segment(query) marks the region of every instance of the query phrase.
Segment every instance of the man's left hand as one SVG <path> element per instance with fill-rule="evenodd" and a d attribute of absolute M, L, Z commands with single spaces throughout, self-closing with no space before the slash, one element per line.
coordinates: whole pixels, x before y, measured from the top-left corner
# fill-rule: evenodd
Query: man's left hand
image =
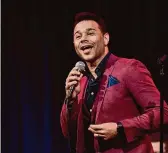
<path fill-rule="evenodd" d="M 105 139 L 103 140 L 108 140 L 114 138 L 117 134 L 117 123 L 112 122 L 100 124 L 95 124 L 93 125 L 92 123 L 88 129 L 90 131 L 94 134 L 95 137 L 101 137 Z"/>

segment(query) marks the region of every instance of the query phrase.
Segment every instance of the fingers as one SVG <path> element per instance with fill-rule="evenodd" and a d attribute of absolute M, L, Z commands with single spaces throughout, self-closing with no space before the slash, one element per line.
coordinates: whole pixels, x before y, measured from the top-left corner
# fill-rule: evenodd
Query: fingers
<path fill-rule="evenodd" d="M 88 130 L 95 134 L 104 135 L 105 131 L 103 130 L 94 130 L 90 128 Z"/>
<path fill-rule="evenodd" d="M 105 135 L 103 134 L 94 134 L 94 137 L 103 137 L 104 139 Z"/>
<path fill-rule="evenodd" d="M 66 88 L 67 91 L 71 86 L 79 84 L 78 83 L 78 81 L 74 81 L 67 83 L 65 88 Z"/>
<path fill-rule="evenodd" d="M 95 125 L 97 126 L 91 126 L 87 129 L 90 131 L 94 134 L 94 137 L 103 137 L 104 139 L 105 135 L 105 131 L 100 127 L 102 126 L 97 125 L 99 126 Z"/>
<path fill-rule="evenodd" d="M 97 130 L 97 131 L 90 128 L 88 130 L 92 132 L 94 135 L 94 137 L 103 137 L 104 139 L 105 135 L 105 131 L 103 130 Z"/>
<path fill-rule="evenodd" d="M 70 86 L 75 85 L 77 84 L 80 79 L 79 77 L 75 76 L 69 76 L 66 80 L 66 89 L 69 89 Z"/>
<path fill-rule="evenodd" d="M 71 76 L 75 76 L 73 75 L 77 76 L 80 76 L 81 72 L 79 72 L 77 67 L 74 67 L 70 72 L 68 76 L 68 77 Z"/>
<path fill-rule="evenodd" d="M 78 69 L 75 67 L 74 67 L 69 74 L 66 80 L 66 84 L 65 87 L 67 91 L 72 85 L 77 85 L 81 78 L 82 78 L 83 74 L 76 70 Z"/>
<path fill-rule="evenodd" d="M 68 82 L 75 81 L 79 81 L 80 79 L 80 77 L 76 76 L 69 76 L 66 81 Z"/>
<path fill-rule="evenodd" d="M 117 124 L 112 122 L 108 123 L 105 123 L 93 125 L 93 124 L 89 126 L 88 130 L 92 132 L 93 133 L 95 137 L 101 137 L 105 140 L 111 139 L 115 137 L 117 134 Z"/>
<path fill-rule="evenodd" d="M 98 124 L 94 125 L 92 124 L 91 123 L 90 128 L 95 130 L 99 130 L 103 129 L 102 124 Z"/>

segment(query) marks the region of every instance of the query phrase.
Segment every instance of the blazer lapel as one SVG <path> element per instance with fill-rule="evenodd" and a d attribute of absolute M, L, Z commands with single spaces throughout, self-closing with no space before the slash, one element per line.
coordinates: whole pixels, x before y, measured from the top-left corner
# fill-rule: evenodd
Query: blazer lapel
<path fill-rule="evenodd" d="M 81 85 L 80 83 L 81 89 L 84 89 L 82 90 L 81 90 L 78 96 L 78 103 L 80 103 L 82 98 L 82 103 L 83 102 L 85 94 L 88 81 L 87 77 L 83 77 L 85 78 L 82 78 Z"/>
<path fill-rule="evenodd" d="M 107 88 L 108 80 L 109 75 L 112 74 L 112 70 L 113 72 L 115 62 L 119 59 L 118 57 L 112 54 L 109 58 L 106 65 L 105 71 L 102 78 L 100 83 L 99 92 L 98 91 L 94 104 L 96 105 L 92 106 L 95 108 L 93 108 L 96 113 L 95 115 L 96 115 L 95 119 L 95 123 L 97 123 L 97 120 L 99 116 L 100 109 L 104 100 L 104 96 L 106 92 Z"/>

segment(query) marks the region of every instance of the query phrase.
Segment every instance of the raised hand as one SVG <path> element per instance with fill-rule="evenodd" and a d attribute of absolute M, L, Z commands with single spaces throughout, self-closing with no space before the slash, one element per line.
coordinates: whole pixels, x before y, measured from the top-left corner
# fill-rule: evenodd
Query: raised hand
<path fill-rule="evenodd" d="M 79 72 L 77 67 L 74 67 L 70 72 L 66 80 L 65 86 L 66 96 L 69 98 L 73 99 L 72 100 L 77 98 L 78 93 L 79 95 L 80 89 L 80 84 L 79 82 L 83 75 L 81 72 Z M 72 93 L 71 97 L 68 97 L 69 95 L 70 87 L 73 87 L 71 86 L 75 86 L 73 93 Z"/>

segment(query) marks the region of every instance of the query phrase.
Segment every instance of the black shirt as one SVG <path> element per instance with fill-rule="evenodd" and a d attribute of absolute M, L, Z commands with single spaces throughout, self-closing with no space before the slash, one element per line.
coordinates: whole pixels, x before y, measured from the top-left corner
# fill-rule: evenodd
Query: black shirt
<path fill-rule="evenodd" d="M 99 88 L 100 83 L 102 74 L 104 73 L 106 63 L 111 53 L 109 52 L 103 59 L 100 63 L 95 70 L 96 75 L 97 73 L 97 78 L 95 79 L 88 69 L 87 67 L 86 70 L 86 75 L 88 78 L 88 84 L 86 89 L 85 102 L 83 106 L 83 111 L 84 119 L 83 117 L 84 129 L 84 133 L 85 145 L 86 153 L 95 153 L 94 148 L 94 139 L 93 132 L 92 134 L 89 130 L 88 132 L 88 128 L 91 123 L 91 116 L 90 111 L 93 105 L 93 103 L 94 101 Z M 94 124 L 93 122 L 92 124 Z"/>
<path fill-rule="evenodd" d="M 87 67 L 86 70 L 86 74 L 88 78 L 88 83 L 86 91 L 85 99 L 85 103 L 89 111 L 91 109 L 96 96 L 97 92 L 98 91 L 101 77 L 104 72 L 107 59 L 108 59 L 111 53 L 109 52 L 103 59 L 99 64 L 95 70 L 96 75 L 97 73 L 97 78 L 95 79 L 88 69 Z"/>

